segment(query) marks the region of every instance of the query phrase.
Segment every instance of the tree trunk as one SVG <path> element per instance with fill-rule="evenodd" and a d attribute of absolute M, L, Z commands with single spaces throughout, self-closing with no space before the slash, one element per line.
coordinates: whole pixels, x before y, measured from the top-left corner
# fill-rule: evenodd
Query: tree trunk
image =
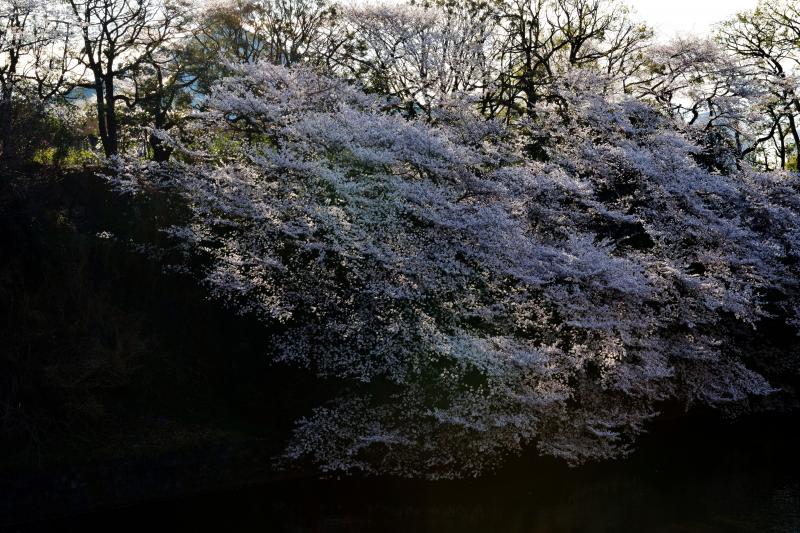
<path fill-rule="evenodd" d="M 790 128 L 795 144 L 795 153 L 796 159 L 795 164 L 800 166 L 800 134 L 798 131 L 795 119 L 793 114 L 789 113 L 788 115 Z"/>
<path fill-rule="evenodd" d="M 104 100 L 104 85 L 101 77 L 95 74 L 95 85 L 98 131 L 105 154 L 109 157 L 109 138 L 106 121 L 106 110 Z"/>
<path fill-rule="evenodd" d="M 2 153 L 1 155 L 3 162 L 7 163 L 15 160 L 17 155 L 14 142 L 13 121 L 13 109 L 12 96 L 10 91 L 4 91 L 0 102 L 0 143 L 2 146 Z"/>
<path fill-rule="evenodd" d="M 105 81 L 105 113 L 107 136 L 107 144 L 105 147 L 106 157 L 117 155 L 119 150 L 119 145 L 118 128 L 116 119 L 114 85 L 113 75 L 107 75 Z"/>
<path fill-rule="evenodd" d="M 167 146 L 156 136 L 150 133 L 148 140 L 153 151 L 152 160 L 156 162 L 166 162 L 170 157 L 173 150 L 171 146 Z"/>
<path fill-rule="evenodd" d="M 9 61 L 6 73 L 6 78 L 2 86 L 2 90 L 0 96 L 0 143 L 2 143 L 2 153 L 0 157 L 6 163 L 13 161 L 17 158 L 13 128 L 14 114 L 13 98 L 14 94 L 15 79 L 17 74 L 17 68 L 19 57 L 19 50 L 12 48 L 9 55 Z"/>

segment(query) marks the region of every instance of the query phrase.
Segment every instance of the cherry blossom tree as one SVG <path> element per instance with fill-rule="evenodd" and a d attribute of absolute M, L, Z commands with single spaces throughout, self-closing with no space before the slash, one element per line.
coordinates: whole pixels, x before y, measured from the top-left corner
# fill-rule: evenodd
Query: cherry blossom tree
<path fill-rule="evenodd" d="M 755 328 L 763 317 L 780 313 L 789 325 L 797 323 L 798 179 L 791 175 L 760 174 L 745 168 L 735 175 L 714 174 L 695 161 L 700 148 L 658 110 L 638 100 L 606 94 L 607 74 L 578 69 L 565 72 L 552 90 L 562 97 L 523 121 L 524 134 L 481 116 L 471 105 L 443 106 L 436 123 L 397 115 L 392 101 L 305 68 L 287 68 L 264 62 L 242 65 L 213 88 L 185 141 L 161 135 L 181 156 L 169 165 L 120 160 L 114 180 L 124 190 L 146 194 L 159 190 L 185 198 L 191 219 L 168 230 L 178 244 L 207 259 L 201 274 L 212 295 L 274 327 L 275 359 L 341 381 L 340 395 L 299 422 L 285 459 L 310 460 L 327 471 L 359 471 L 433 477 L 474 476 L 528 445 L 573 463 L 625 454 L 665 400 L 736 410 L 776 390 L 728 331 Z M 530 133 L 550 138 L 546 161 L 531 161 L 525 150 Z"/>

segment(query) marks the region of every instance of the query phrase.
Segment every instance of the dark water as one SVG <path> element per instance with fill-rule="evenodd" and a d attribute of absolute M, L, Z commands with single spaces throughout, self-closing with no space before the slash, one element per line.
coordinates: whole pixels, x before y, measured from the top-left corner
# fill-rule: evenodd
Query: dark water
<path fill-rule="evenodd" d="M 126 508 L 107 510 L 19 529 L 57 531 L 174 531 L 399 532 L 561 532 L 673 531 L 690 532 L 719 531 L 789 532 L 800 531 L 800 461 L 797 442 L 797 417 L 761 417 L 730 424 L 699 419 L 659 425 L 642 441 L 638 451 L 628 459 L 571 469 L 555 461 L 536 458 L 534 454 L 514 461 L 502 471 L 479 480 L 440 482 L 369 479 L 286 481 L 224 493 L 188 496 L 179 500 L 155 502 Z"/>

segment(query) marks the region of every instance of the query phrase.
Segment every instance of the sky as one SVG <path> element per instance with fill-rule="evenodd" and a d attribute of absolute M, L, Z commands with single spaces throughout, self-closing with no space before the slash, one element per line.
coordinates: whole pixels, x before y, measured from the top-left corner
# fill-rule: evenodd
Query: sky
<path fill-rule="evenodd" d="M 757 0 L 628 0 L 624 2 L 633 7 L 642 19 L 657 30 L 659 39 L 668 39 L 678 34 L 692 33 L 698 35 L 705 35 L 709 33 L 715 23 L 722 21 L 743 10 L 753 9 L 757 5 Z"/>

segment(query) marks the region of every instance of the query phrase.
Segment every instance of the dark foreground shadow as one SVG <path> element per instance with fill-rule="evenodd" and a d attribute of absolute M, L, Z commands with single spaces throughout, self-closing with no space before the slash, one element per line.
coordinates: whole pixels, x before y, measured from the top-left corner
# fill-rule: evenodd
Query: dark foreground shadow
<path fill-rule="evenodd" d="M 729 531 L 788 532 L 800 530 L 800 461 L 796 449 L 796 417 L 762 415 L 730 424 L 699 419 L 661 424 L 643 441 L 639 450 L 628 459 L 570 469 L 556 462 L 526 455 L 495 475 L 476 480 L 429 482 L 387 479 L 283 480 L 242 489 L 196 495 L 19 526 L 11 531 L 149 531 L 153 530 L 208 531 L 361 532 L 537 532 L 570 531 L 610 532 L 625 531 Z"/>

